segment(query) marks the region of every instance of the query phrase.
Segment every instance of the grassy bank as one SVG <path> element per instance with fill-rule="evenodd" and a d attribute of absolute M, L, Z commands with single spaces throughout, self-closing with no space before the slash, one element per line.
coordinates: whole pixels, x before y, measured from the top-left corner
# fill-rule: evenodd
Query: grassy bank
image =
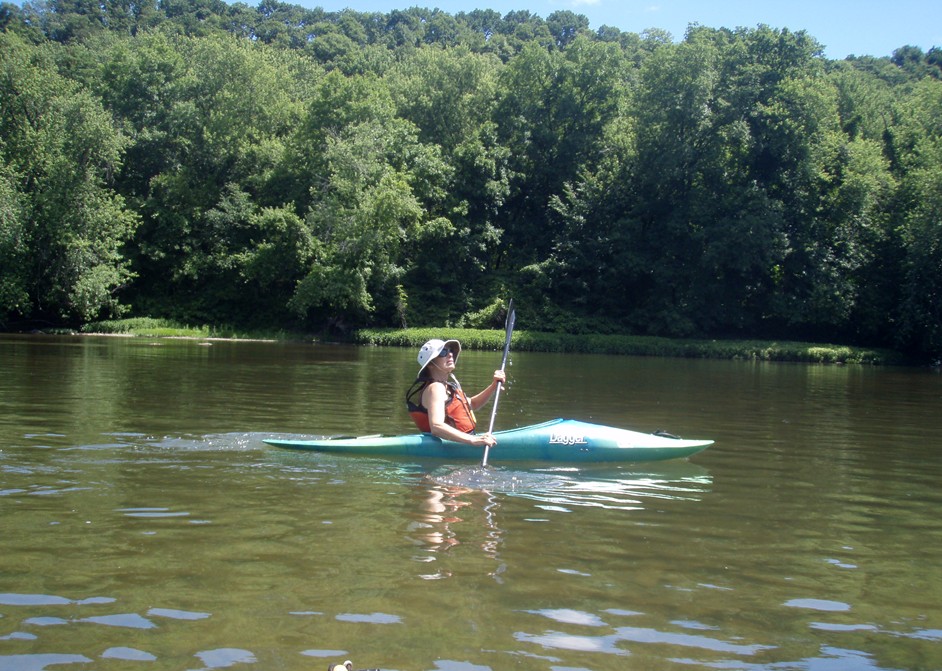
<path fill-rule="evenodd" d="M 528 351 L 727 359 L 842 364 L 904 364 L 903 356 L 888 350 L 815 343 L 744 340 L 687 340 L 640 336 L 604 335 L 577 335 L 522 331 L 514 331 L 512 348 L 517 351 Z M 466 349 L 503 349 L 505 332 L 470 329 L 429 329 L 381 330 L 365 329 L 356 332 L 356 341 L 362 344 L 414 347 L 418 347 L 428 339 L 445 337 L 458 339 Z"/>
<path fill-rule="evenodd" d="M 675 357 L 843 364 L 879 364 L 898 365 L 907 363 L 900 354 L 887 350 L 818 343 L 748 340 L 692 340 L 620 335 L 575 335 L 518 330 L 513 333 L 513 351 L 522 351 Z M 84 327 L 81 332 L 149 337 L 171 337 L 270 340 L 318 340 L 314 336 L 283 331 L 249 332 L 218 326 L 189 326 L 162 319 L 135 318 L 91 323 Z M 363 329 L 353 333 L 351 341 L 358 344 L 419 348 L 427 339 L 447 337 L 459 339 L 465 349 L 501 350 L 506 336 L 504 330 L 492 330 L 445 328 L 415 328 L 410 329 Z"/>
<path fill-rule="evenodd" d="M 81 333 L 88 334 L 123 335 L 145 337 L 163 337 L 219 339 L 270 340 L 311 340 L 310 336 L 290 333 L 282 330 L 272 331 L 246 331 L 225 326 L 211 325 L 192 326 L 182 324 L 169 320 L 144 317 L 88 323 L 82 327 Z"/>

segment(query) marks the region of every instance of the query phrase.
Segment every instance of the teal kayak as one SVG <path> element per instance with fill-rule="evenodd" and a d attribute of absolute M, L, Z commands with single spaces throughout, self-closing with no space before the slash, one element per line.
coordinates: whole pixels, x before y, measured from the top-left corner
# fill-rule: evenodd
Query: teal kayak
<path fill-rule="evenodd" d="M 555 419 L 543 423 L 493 433 L 498 443 L 490 450 L 494 461 L 609 462 L 630 462 L 663 460 L 687 457 L 706 449 L 714 440 L 685 440 L 666 434 L 650 434 L 568 419 Z M 282 448 L 357 455 L 381 455 L 478 461 L 482 459 L 483 448 L 443 440 L 428 433 L 393 436 L 328 437 L 308 440 L 266 439 L 264 443 Z"/>

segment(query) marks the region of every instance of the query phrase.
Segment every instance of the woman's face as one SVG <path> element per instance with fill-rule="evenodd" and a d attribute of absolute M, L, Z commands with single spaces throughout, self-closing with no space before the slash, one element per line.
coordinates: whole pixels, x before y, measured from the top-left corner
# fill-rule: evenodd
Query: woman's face
<path fill-rule="evenodd" d="M 438 356 L 431 361 L 431 365 L 442 371 L 449 373 L 455 369 L 455 356 L 454 351 L 449 347 L 445 347 Z"/>

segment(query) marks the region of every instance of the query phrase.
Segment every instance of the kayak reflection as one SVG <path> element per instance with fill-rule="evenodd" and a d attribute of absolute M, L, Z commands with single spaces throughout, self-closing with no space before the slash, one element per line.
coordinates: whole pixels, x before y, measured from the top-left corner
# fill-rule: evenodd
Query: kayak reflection
<path fill-rule="evenodd" d="M 629 510 L 645 508 L 645 500 L 664 499 L 698 501 L 712 489 L 712 478 L 707 468 L 685 461 L 676 461 L 644 465 L 640 468 L 553 468 L 524 471 L 499 467 L 479 468 L 441 468 L 430 475 L 432 480 L 442 485 L 505 494 L 537 501 L 544 505 L 559 506 L 582 506 Z"/>
<path fill-rule="evenodd" d="M 533 501 L 534 508 L 549 512 L 572 512 L 580 508 L 600 508 L 618 511 L 639 511 L 658 508 L 666 502 L 698 502 L 711 491 L 713 482 L 708 469 L 686 462 L 672 462 L 644 469 L 610 468 L 563 468 L 528 470 L 517 470 L 500 467 L 441 467 L 428 473 L 413 489 L 412 519 L 407 528 L 407 536 L 424 551 L 414 557 L 416 561 L 435 565 L 419 574 L 424 580 L 436 580 L 453 577 L 457 571 L 485 574 L 502 583 L 507 561 L 501 553 L 505 534 L 500 522 L 501 512 L 517 520 L 522 515 L 519 506 L 511 505 L 510 499 Z M 460 557 L 444 558 L 458 552 L 459 545 L 465 548 Z M 474 559 L 487 560 L 483 565 Z M 523 513 L 531 521 L 539 521 Z"/>

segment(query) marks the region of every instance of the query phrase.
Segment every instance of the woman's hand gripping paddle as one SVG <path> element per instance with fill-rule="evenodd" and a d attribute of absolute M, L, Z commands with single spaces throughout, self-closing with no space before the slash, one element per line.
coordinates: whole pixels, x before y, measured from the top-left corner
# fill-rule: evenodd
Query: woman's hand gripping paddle
<path fill-rule="evenodd" d="M 515 321 L 515 312 L 513 306 L 513 301 L 511 298 L 508 305 L 508 312 L 505 323 L 506 331 L 506 335 L 501 365 L 499 370 L 503 371 L 506 365 Z M 499 382 L 495 394 L 488 433 L 493 433 L 494 426 L 500 392 L 503 384 Z M 490 446 L 485 446 L 482 463 L 482 467 L 486 467 L 487 464 Z"/>

